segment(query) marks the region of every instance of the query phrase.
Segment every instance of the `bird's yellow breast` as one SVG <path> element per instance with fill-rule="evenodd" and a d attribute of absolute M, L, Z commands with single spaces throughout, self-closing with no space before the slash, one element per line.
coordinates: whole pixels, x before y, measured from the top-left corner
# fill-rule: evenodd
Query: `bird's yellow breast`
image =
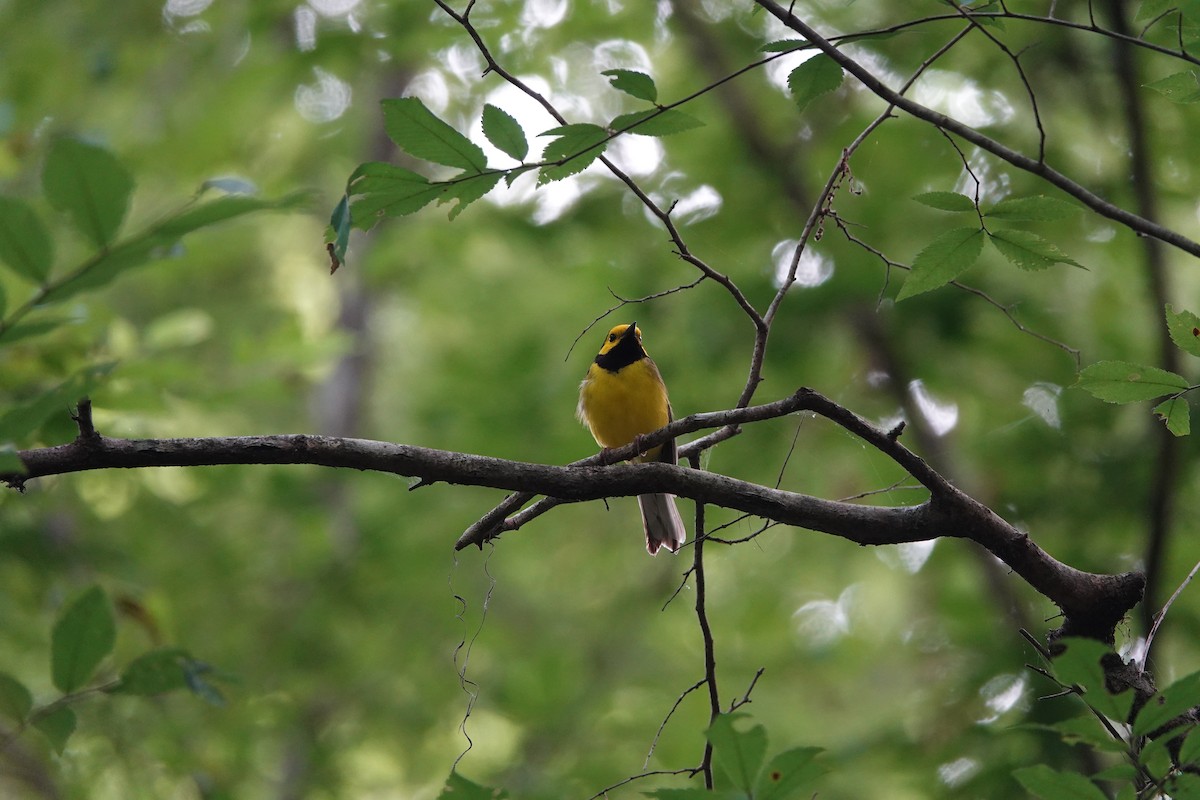
<path fill-rule="evenodd" d="M 670 421 L 669 403 L 666 390 L 658 370 L 647 357 L 612 372 L 592 363 L 581 386 L 577 416 L 587 425 L 598 444 L 606 448 L 616 448 L 632 442 L 636 436 L 647 434 L 664 426 Z M 654 458 L 660 448 L 656 448 L 646 456 Z"/>

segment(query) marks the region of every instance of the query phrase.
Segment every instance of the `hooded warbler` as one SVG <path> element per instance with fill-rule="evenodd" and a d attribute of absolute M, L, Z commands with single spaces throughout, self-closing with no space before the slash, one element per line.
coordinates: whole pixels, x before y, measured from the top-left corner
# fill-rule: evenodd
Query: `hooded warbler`
<path fill-rule="evenodd" d="M 673 418 L 666 388 L 658 368 L 643 347 L 637 323 L 612 327 L 581 385 L 577 416 L 590 430 L 597 443 L 607 449 L 621 447 L 668 424 Z M 654 556 L 661 546 L 675 553 L 686 541 L 686 532 L 673 495 L 656 493 L 638 496 L 648 552 Z M 676 444 L 673 439 L 663 445 L 652 448 L 637 457 L 638 462 L 656 461 L 673 464 L 677 461 Z"/>

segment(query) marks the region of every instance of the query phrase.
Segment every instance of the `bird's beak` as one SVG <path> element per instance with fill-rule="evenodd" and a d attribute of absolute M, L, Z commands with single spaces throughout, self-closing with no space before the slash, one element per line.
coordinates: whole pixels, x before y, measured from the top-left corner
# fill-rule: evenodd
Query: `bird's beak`
<path fill-rule="evenodd" d="M 637 326 L 636 320 L 629 324 L 623 336 L 636 336 Z"/>

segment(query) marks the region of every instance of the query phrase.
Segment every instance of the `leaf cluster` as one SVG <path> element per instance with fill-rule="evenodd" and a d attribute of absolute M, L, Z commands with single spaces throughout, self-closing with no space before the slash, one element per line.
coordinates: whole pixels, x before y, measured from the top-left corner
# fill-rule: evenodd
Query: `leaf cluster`
<path fill-rule="evenodd" d="M 489 143 L 520 164 L 514 167 L 490 166 L 481 147 L 434 114 L 419 97 L 382 100 L 384 128 L 389 138 L 405 153 L 432 166 L 459 170 L 449 178 L 434 180 L 406 168 L 382 162 L 362 163 L 348 178 L 346 192 L 332 214 L 327 236 L 335 266 L 345 260 L 351 228 L 369 229 L 382 218 L 404 216 L 419 211 L 434 201 L 451 204 L 449 219 L 454 220 L 466 207 L 487 195 L 502 179 L 509 185 L 526 172 L 537 171 L 539 186 L 582 172 L 604 153 L 612 139 L 625 134 L 660 137 L 681 133 L 700 126 L 702 122 L 672 107 L 657 105 L 658 90 L 651 76 L 634 70 L 612 69 L 602 73 L 610 78 L 612 87 L 634 98 L 651 104 L 650 108 L 618 115 L 605 125 L 584 122 L 555 126 L 536 135 L 548 138 L 539 161 L 528 163 L 529 137 L 511 113 L 491 104 L 483 105 L 482 130 Z"/>
<path fill-rule="evenodd" d="M 117 624 L 112 605 L 105 591 L 100 586 L 93 586 L 81 594 L 63 610 L 51 630 L 50 677 L 59 695 L 44 703 L 35 703 L 33 695 L 23 682 L 9 674 L 0 671 L 0 715 L 15 724 L 14 732 L 0 741 L 0 746 L 5 746 L 29 726 L 41 732 L 56 752 L 61 755 L 78 724 L 75 706 L 89 697 L 100 694 L 150 697 L 184 689 L 212 704 L 221 705 L 225 702 L 220 690 L 212 683 L 213 668 L 178 647 L 161 647 L 149 650 L 130 661 L 114 678 L 95 682 L 100 667 L 113 652 L 117 638 Z"/>
<path fill-rule="evenodd" d="M 1163 421 L 1170 432 L 1177 436 L 1187 436 L 1191 431 L 1189 406 L 1187 396 L 1197 387 L 1177 373 L 1152 366 L 1122 361 L 1101 361 L 1080 370 L 1076 385 L 1099 399 L 1110 403 L 1127 404 L 1149 400 L 1159 400 L 1152 412 Z M 1169 303 L 1165 308 L 1165 323 L 1172 341 L 1181 350 L 1191 356 L 1200 357 L 1200 317 L 1187 310 L 1176 311 Z"/>
<path fill-rule="evenodd" d="M 910 274 L 897 296 L 898 301 L 944 286 L 954 280 L 974 264 L 982 254 L 985 243 L 991 243 L 1002 256 L 1015 266 L 1026 271 L 1044 270 L 1058 263 L 1080 266 L 1076 261 L 1065 254 L 1054 244 L 1036 233 L 1018 228 L 989 229 L 985 222 L 992 220 L 1008 223 L 1017 222 L 1050 222 L 1060 220 L 1079 211 L 1075 204 L 1054 197 L 1035 195 L 1005 198 L 986 210 L 979 208 L 975 200 L 960 193 L 937 191 L 915 196 L 916 201 L 931 208 L 953 213 L 972 213 L 979 216 L 981 225 L 956 228 L 940 234 L 917 254 L 913 261 Z"/>
<path fill-rule="evenodd" d="M 1192 673 L 1139 701 L 1129 686 L 1114 687 L 1109 674 L 1115 664 L 1122 664 L 1120 657 L 1094 639 L 1063 639 L 1064 650 L 1052 660 L 1053 679 L 1082 701 L 1091 717 L 1073 716 L 1047 727 L 1068 743 L 1083 743 L 1099 751 L 1119 756 L 1121 761 L 1092 776 L 1056 770 L 1044 764 L 1018 769 L 1013 774 L 1031 795 L 1046 800 L 1069 797 L 1085 800 L 1105 800 L 1108 796 L 1095 782 L 1116 782 L 1121 785 L 1118 800 L 1132 800 L 1165 795 L 1182 798 L 1200 798 L 1200 780 L 1195 773 L 1200 764 L 1200 736 L 1195 733 L 1197 725 L 1195 709 L 1200 708 L 1200 673 Z"/>
<path fill-rule="evenodd" d="M 176 254 L 183 237 L 234 219 L 267 210 L 295 208 L 303 199 L 300 194 L 274 200 L 221 192 L 219 182 L 207 183 L 191 200 L 131 233 L 121 236 L 135 184 L 131 173 L 108 149 L 73 137 L 59 137 L 49 147 L 42 172 L 42 195 L 48 207 L 62 213 L 73 232 L 82 238 L 91 253 L 74 264 L 60 265 L 55 258 L 55 234 L 32 203 L 12 196 L 0 196 L 0 264 L 8 268 L 28 293 L 24 302 L 9 306 L 0 282 L 0 347 L 47 335 L 71 323 L 61 312 L 65 303 L 86 292 L 98 291 L 129 270 Z M 7 403 L 0 414 L 0 471 L 18 473 L 23 469 L 15 454 L 17 444 L 27 442 L 46 420 L 92 392 L 112 372 L 113 362 L 91 363 L 46 388 L 28 390 L 25 396 Z"/>

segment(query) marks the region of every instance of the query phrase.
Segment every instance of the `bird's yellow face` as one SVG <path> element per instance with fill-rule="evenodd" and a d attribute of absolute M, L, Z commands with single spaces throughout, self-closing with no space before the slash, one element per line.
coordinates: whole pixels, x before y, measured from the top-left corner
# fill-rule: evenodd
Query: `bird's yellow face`
<path fill-rule="evenodd" d="M 630 324 L 623 324 L 613 327 L 607 335 L 603 344 L 599 351 L 599 355 L 606 354 L 615 347 L 626 337 L 627 333 L 635 337 L 640 346 L 642 337 L 642 333 L 635 323 Z M 632 332 L 628 331 L 632 327 Z"/>

